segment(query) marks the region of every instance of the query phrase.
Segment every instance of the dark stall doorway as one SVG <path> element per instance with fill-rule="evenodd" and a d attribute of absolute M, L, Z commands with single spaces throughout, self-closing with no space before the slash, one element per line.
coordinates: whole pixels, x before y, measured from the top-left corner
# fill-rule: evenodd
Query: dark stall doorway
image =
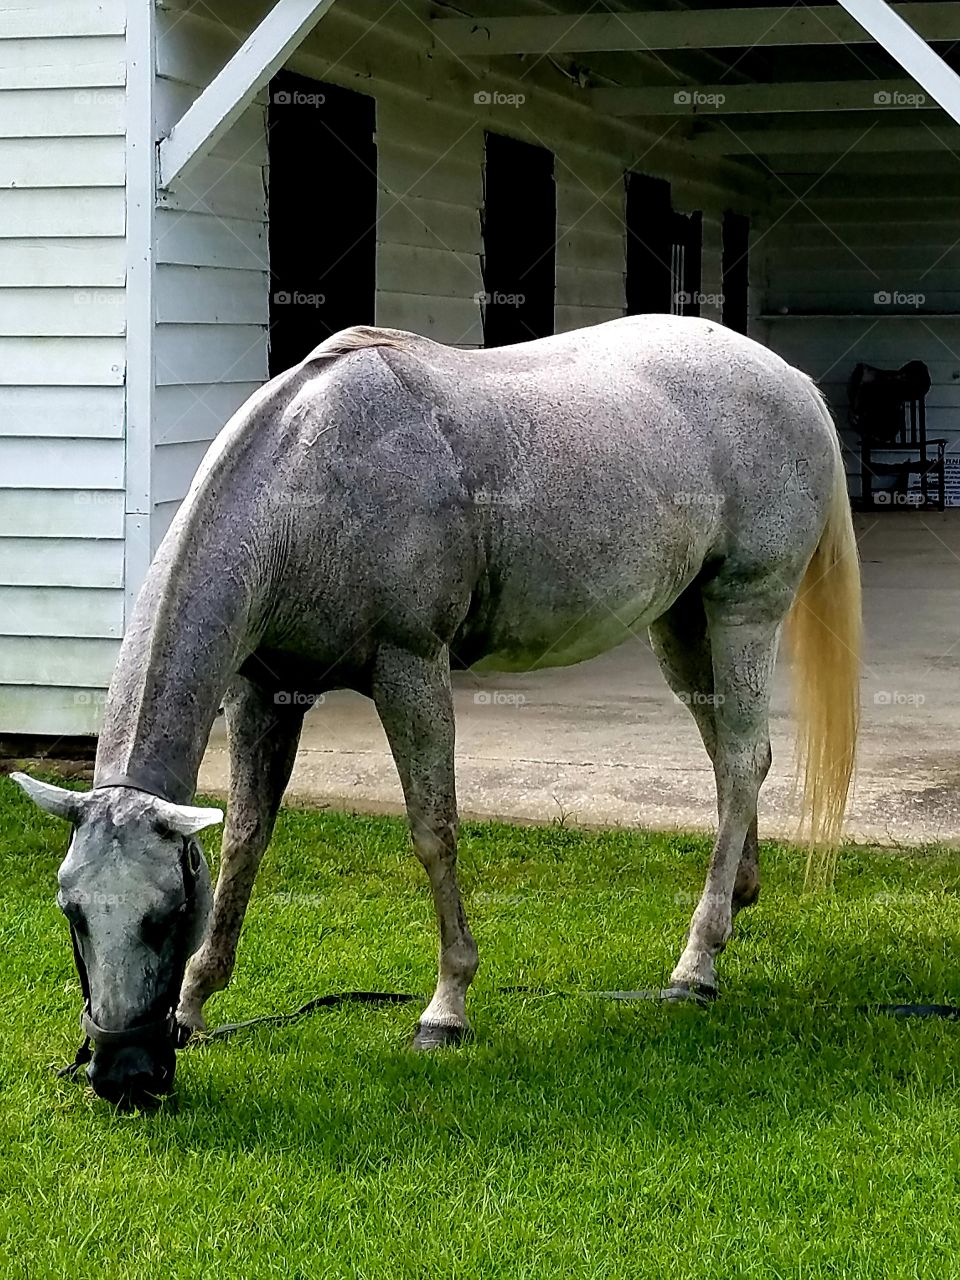
<path fill-rule="evenodd" d="M 281 70 L 270 83 L 268 112 L 270 303 L 270 341 L 269 368 L 271 377 L 296 363 L 332 333 L 354 324 L 373 324 L 375 316 L 376 272 L 377 162 L 375 135 L 375 101 L 372 97 Z"/>
<path fill-rule="evenodd" d="M 723 216 L 722 227 L 722 320 L 723 324 L 743 334 L 747 333 L 748 324 L 749 284 L 749 240 L 750 224 L 747 216 L 731 211 L 726 211 Z"/>
<path fill-rule="evenodd" d="M 673 210 L 670 184 L 666 180 L 628 171 L 626 175 L 626 290 L 627 314 L 664 313 L 698 315 L 702 266 L 702 216 L 700 212 L 685 214 Z"/>
<path fill-rule="evenodd" d="M 637 173 L 626 173 L 626 288 L 627 314 L 668 313 L 672 310 L 673 281 L 672 272 L 672 223 L 673 215 L 669 182 Z"/>
<path fill-rule="evenodd" d="M 483 325 L 485 346 L 492 347 L 548 336 L 555 332 L 556 212 L 556 191 L 553 153 L 547 149 L 493 133 L 487 133 L 484 174 L 483 243 L 483 274 L 484 286 Z"/>

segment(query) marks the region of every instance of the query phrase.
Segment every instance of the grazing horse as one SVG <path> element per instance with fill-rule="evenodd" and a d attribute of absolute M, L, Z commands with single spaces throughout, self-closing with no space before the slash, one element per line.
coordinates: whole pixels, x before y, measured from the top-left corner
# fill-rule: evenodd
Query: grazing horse
<path fill-rule="evenodd" d="M 650 314 L 497 350 L 462 351 L 396 330 L 357 328 L 337 334 L 252 396 L 214 441 L 149 570 L 119 655 L 105 710 L 92 791 L 80 794 L 17 776 L 38 805 L 71 821 L 75 830 L 59 875 L 59 903 L 70 921 L 86 1003 L 84 1026 L 95 1047 L 88 1075 L 95 1091 L 121 1105 L 141 1105 L 172 1087 L 175 1044 L 203 1024 L 203 1003 L 230 979 L 241 923 L 292 767 L 306 706 L 326 690 L 350 687 L 374 699 L 402 781 L 414 848 L 431 884 L 440 933 L 438 985 L 417 1026 L 416 1047 L 455 1043 L 469 1031 L 464 997 L 479 960 L 458 889 L 451 664 L 517 671 L 578 662 L 647 627 L 666 679 L 692 712 L 715 768 L 720 823 L 705 886 L 668 991 L 677 998 L 715 994 L 715 959 L 731 936 L 734 914 L 758 896 L 757 797 L 769 766 L 768 697 L 782 623 L 791 616 L 805 760 L 805 800 L 814 838 L 827 848 L 838 837 L 852 767 L 857 720 L 859 570 L 838 440 L 829 412 L 809 379 L 759 344 L 706 320 Z M 209 874 L 194 834 L 223 814 L 191 806 L 203 752 L 220 703 L 226 708 L 232 774 L 220 874 L 210 906 Z"/>

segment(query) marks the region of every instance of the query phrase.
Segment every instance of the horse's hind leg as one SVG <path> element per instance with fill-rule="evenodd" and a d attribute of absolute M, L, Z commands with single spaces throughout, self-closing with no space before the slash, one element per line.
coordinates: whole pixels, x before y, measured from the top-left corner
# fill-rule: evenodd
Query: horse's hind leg
<path fill-rule="evenodd" d="M 230 757 L 230 792 L 212 913 L 205 939 L 187 966 L 176 1017 L 185 1031 L 204 1029 L 203 1006 L 211 994 L 226 987 L 233 972 L 239 935 L 261 858 L 270 840 L 280 803 L 294 764 L 303 720 L 303 709 L 277 704 L 273 695 L 239 676 L 224 701 Z"/>
<path fill-rule="evenodd" d="M 466 992 L 478 966 L 478 953 L 463 908 L 456 875 L 457 835 L 458 824 L 454 769 L 454 714 L 450 687 L 449 660 L 446 648 L 432 661 L 394 647 L 384 647 L 378 654 L 374 675 L 373 696 L 397 766 L 404 793 L 415 853 L 427 872 L 433 895 L 440 935 L 438 984 L 434 996 L 421 1016 L 413 1046 L 424 1050 L 458 1042 L 471 1032 L 465 1008 Z"/>
<path fill-rule="evenodd" d="M 695 583 L 686 590 L 663 616 L 650 626 L 649 631 L 652 647 L 668 685 L 693 716 L 716 775 L 717 732 L 713 662 L 704 606 L 699 584 Z M 757 822 L 755 817 L 746 836 L 738 868 L 733 897 L 733 914 L 757 901 L 760 889 Z"/>
<path fill-rule="evenodd" d="M 755 840 L 758 792 L 770 764 L 768 721 L 770 688 L 776 654 L 780 623 L 790 604 L 793 592 L 781 578 L 743 582 L 712 581 L 704 589 L 709 640 L 713 659 L 716 739 L 714 763 L 718 792 L 719 829 L 703 894 L 692 918 L 687 945 L 671 977 L 672 991 L 713 994 L 716 988 L 715 959 L 732 935 L 734 890 L 748 841 Z"/>

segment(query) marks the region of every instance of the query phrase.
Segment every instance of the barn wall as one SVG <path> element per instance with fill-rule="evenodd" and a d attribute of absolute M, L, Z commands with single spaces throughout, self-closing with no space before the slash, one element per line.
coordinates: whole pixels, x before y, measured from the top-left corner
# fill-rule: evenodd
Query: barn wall
<path fill-rule="evenodd" d="M 389 8 L 379 0 L 340 0 L 287 65 L 295 71 L 376 97 L 379 185 L 377 323 L 415 330 L 456 346 L 482 344 L 481 208 L 484 130 L 491 129 L 546 146 L 556 153 L 558 228 L 556 324 L 563 331 L 623 314 L 625 249 L 623 174 L 630 167 L 672 178 L 677 208 L 705 210 L 704 293 L 720 293 L 719 219 L 725 207 L 749 210 L 761 203 L 761 184 L 729 166 L 703 161 L 628 124 L 598 117 L 577 99 L 580 90 L 546 60 L 532 70 L 516 59 L 511 79 L 508 63 L 474 66 L 429 47 L 428 4 L 421 0 Z M 266 375 L 269 284 L 266 242 L 264 95 L 210 158 L 194 168 L 162 201 L 158 229 L 158 380 L 154 488 L 154 543 L 166 527 L 205 448 L 230 413 Z M 164 131 L 223 64 L 266 9 L 267 3 L 165 0 L 159 15 L 159 124 Z M 305 191 L 316 201 L 320 233 L 324 199 L 336 199 L 304 159 Z M 522 106 L 477 101 L 477 95 L 496 92 L 525 95 Z"/>
<path fill-rule="evenodd" d="M 848 379 L 858 361 L 893 369 L 914 358 L 929 365 L 933 385 L 927 401 L 928 435 L 948 439 L 948 455 L 960 447 L 960 251 L 957 239 L 957 210 L 960 205 L 960 183 L 951 169 L 939 170 L 937 156 L 855 156 L 819 181 L 801 205 L 779 199 L 771 211 L 770 226 L 761 237 L 762 314 L 755 335 L 811 375 L 828 397 L 845 439 L 850 494 L 860 495 L 857 437 L 846 428 Z M 801 191 L 815 182 L 813 173 L 789 179 Z"/>
<path fill-rule="evenodd" d="M 124 0 L 20 0 L 0 11 L 0 732 L 67 734 L 92 731 L 123 628 L 124 522 L 124 64 Z"/>

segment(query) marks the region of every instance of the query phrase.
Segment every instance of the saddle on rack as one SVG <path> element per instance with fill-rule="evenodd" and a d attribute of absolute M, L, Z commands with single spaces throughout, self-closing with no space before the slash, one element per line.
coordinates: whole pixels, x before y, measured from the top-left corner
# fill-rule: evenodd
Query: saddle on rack
<path fill-rule="evenodd" d="M 945 439 L 928 439 L 926 433 L 925 401 L 931 385 L 929 370 L 922 361 L 912 360 L 895 370 L 886 370 L 863 363 L 857 363 L 848 383 L 849 423 L 860 435 L 862 504 L 865 509 L 876 509 L 886 505 L 925 507 L 934 505 L 941 511 L 945 505 Z M 879 477 L 894 477 L 894 488 L 877 488 L 873 482 Z M 920 493 L 913 496 L 909 491 L 909 481 L 912 474 L 920 476 Z M 936 480 L 936 500 L 930 497 L 930 480 Z"/>

